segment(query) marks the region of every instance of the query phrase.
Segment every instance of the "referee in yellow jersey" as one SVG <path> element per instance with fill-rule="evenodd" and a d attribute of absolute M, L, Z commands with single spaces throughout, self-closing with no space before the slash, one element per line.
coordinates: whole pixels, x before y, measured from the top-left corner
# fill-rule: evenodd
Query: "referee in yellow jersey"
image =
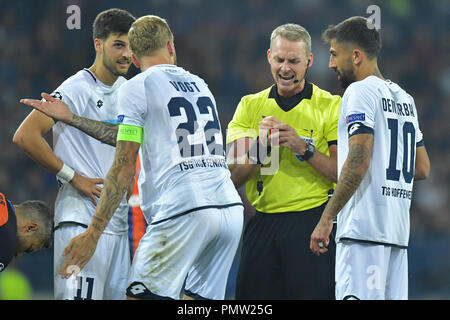
<path fill-rule="evenodd" d="M 335 246 L 332 240 L 325 255 L 316 256 L 309 250 L 310 236 L 321 215 L 337 177 L 337 128 L 341 98 L 321 89 L 305 80 L 308 68 L 313 64 L 310 35 L 304 28 L 296 24 L 284 24 L 272 32 L 267 56 L 275 84 L 263 91 L 242 98 L 228 127 L 227 142 L 229 146 L 228 163 L 234 184 L 238 188 L 245 184 L 247 197 L 256 210 L 256 214 L 247 223 L 244 231 L 241 256 L 236 287 L 235 299 L 334 299 L 334 278 Z M 265 170 L 277 162 L 277 171 Z M 265 153 L 271 155 L 264 158 Z M 279 159 L 274 159 L 276 153 Z"/>

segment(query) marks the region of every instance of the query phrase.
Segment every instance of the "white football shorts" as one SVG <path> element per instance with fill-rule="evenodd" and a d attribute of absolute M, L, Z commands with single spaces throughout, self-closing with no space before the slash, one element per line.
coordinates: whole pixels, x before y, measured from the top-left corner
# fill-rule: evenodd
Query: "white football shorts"
<path fill-rule="evenodd" d="M 343 240 L 337 243 L 336 252 L 336 270 L 335 274 L 336 284 L 336 300 L 356 299 L 365 300 L 408 300 L 408 272 L 407 249 L 393 246 L 378 244 L 371 244 L 347 240 Z"/>
<path fill-rule="evenodd" d="M 127 279 L 130 266 L 130 256 L 128 236 L 126 233 L 120 235 L 103 233 L 99 239 L 95 253 L 90 260 L 80 272 L 77 276 L 73 275 L 68 279 L 62 279 L 59 271 L 64 259 L 62 253 L 72 238 L 84 232 L 87 228 L 71 223 L 65 223 L 55 230 L 54 239 L 54 295 L 56 300 L 121 300 L 125 299 Z"/>
<path fill-rule="evenodd" d="M 228 275 L 239 244 L 243 226 L 243 207 L 239 205 L 220 209 L 212 208 L 195 211 L 154 225 L 150 224 L 140 242 L 133 259 L 128 284 L 127 295 L 136 298 L 162 298 L 181 299 L 183 293 L 197 299 L 224 299 Z"/>

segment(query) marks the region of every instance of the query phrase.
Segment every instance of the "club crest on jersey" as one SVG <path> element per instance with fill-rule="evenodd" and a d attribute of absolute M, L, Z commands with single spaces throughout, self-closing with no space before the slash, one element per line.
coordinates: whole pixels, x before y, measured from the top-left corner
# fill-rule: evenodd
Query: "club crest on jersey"
<path fill-rule="evenodd" d="M 62 100 L 62 94 L 61 96 L 60 92 L 56 91 L 51 94 L 52 97 L 57 99 Z"/>
<path fill-rule="evenodd" d="M 117 120 L 118 123 L 122 123 L 124 118 L 124 115 L 118 115 Z"/>
<path fill-rule="evenodd" d="M 359 113 L 357 114 L 353 114 L 346 117 L 346 124 L 358 121 L 365 121 L 365 114 L 363 113 Z"/>

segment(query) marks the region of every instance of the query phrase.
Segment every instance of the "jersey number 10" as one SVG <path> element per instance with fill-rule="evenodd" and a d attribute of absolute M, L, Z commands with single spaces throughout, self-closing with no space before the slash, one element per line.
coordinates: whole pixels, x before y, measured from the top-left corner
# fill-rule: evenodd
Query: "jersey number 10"
<path fill-rule="evenodd" d="M 415 141 L 415 129 L 413 123 L 409 122 L 405 122 L 402 129 L 403 133 L 403 163 L 401 171 L 396 168 L 397 160 L 399 132 L 398 127 L 398 120 L 388 118 L 388 127 L 391 132 L 390 155 L 389 166 L 386 170 L 386 177 L 388 180 L 399 181 L 400 174 L 402 172 L 404 179 L 406 183 L 411 183 L 414 176 Z"/>

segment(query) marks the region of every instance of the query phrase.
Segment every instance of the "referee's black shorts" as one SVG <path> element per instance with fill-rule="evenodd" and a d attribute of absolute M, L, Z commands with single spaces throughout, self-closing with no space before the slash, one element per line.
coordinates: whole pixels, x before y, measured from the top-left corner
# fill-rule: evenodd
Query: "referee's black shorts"
<path fill-rule="evenodd" d="M 321 216 L 326 203 L 319 207 L 300 212 L 267 214 L 258 212 L 249 220 L 244 231 L 242 249 L 237 279 L 235 299 L 335 299 L 335 280 L 334 276 L 335 264 L 335 225 L 331 234 L 327 253 L 315 256 L 310 249 L 310 237 Z"/>

